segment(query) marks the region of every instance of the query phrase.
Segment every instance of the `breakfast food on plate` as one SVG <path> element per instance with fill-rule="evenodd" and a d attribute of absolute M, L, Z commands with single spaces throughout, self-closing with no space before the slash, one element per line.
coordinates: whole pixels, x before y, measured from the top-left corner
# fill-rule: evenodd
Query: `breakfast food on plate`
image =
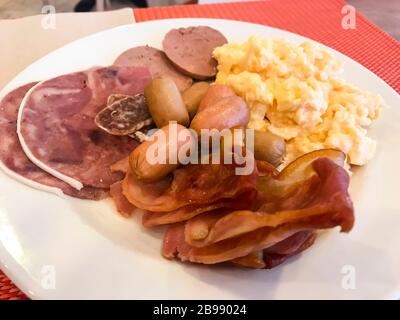
<path fill-rule="evenodd" d="M 286 164 L 305 153 L 324 148 L 337 148 L 346 153 L 350 164 L 364 165 L 373 157 L 376 142 L 368 137 L 365 127 L 369 126 L 379 115 L 383 102 L 380 96 L 363 91 L 348 84 L 340 77 L 341 65 L 330 53 L 318 45 L 311 42 L 296 44 L 284 39 L 267 39 L 257 36 L 253 36 L 243 43 L 229 43 L 214 50 L 214 56 L 218 62 L 218 71 L 216 82 L 227 85 L 246 101 L 251 110 L 249 127 L 259 130 L 268 131 L 284 138 L 287 142 Z"/>
<path fill-rule="evenodd" d="M 140 93 L 134 96 L 131 96 L 119 94 L 113 94 L 108 97 L 107 103 L 107 107 L 100 111 L 95 118 L 95 122 L 98 127 L 113 135 L 118 135 L 122 136 L 131 134 L 152 124 L 153 120 L 150 114 L 143 94 Z"/>
<path fill-rule="evenodd" d="M 0 143 L 0 166 L 10 175 L 20 181 L 32 187 L 61 195 L 64 193 L 71 196 L 86 199 L 98 200 L 108 196 L 108 190 L 100 188 L 85 187 L 80 190 L 75 189 L 66 183 L 54 177 L 41 169 L 29 160 L 21 146 L 17 134 L 17 118 L 20 105 L 25 95 L 36 83 L 29 83 L 10 92 L 0 101 L 0 132 L 1 136 Z"/>
<path fill-rule="evenodd" d="M 161 213 L 165 216 L 168 211 L 172 216 L 179 210 L 183 219 L 176 216 L 174 222 L 183 220 L 187 222 L 171 225 L 164 238 L 163 255 L 169 258 L 177 257 L 183 261 L 211 264 L 229 261 L 275 245 L 298 233 L 341 226 L 343 233 L 351 230 L 354 220 L 352 204 L 347 190 L 349 180 L 347 172 L 341 166 L 345 158 L 339 150 L 317 152 L 298 159 L 279 174 L 272 170 L 259 174 L 258 170 L 262 171 L 262 163 L 250 176 L 236 176 L 234 170 L 235 165 L 189 165 L 175 170 L 172 177 L 168 176 L 156 182 L 146 183 L 139 180 L 133 173 L 129 173 L 123 183 L 123 191 L 129 201 L 139 208 L 151 211 L 154 217 Z M 294 253 L 303 243 L 299 240 L 291 245 L 295 247 L 290 253 Z M 238 200 L 244 193 L 248 196 L 248 201 Z M 205 213 L 198 210 L 202 205 L 207 208 Z M 231 203 L 221 209 L 220 202 Z M 238 206 L 246 206 L 246 208 L 235 208 L 235 199 Z M 191 214 L 196 204 L 196 216 Z M 189 205 L 191 209 L 183 210 Z M 229 180 L 230 188 L 226 187 Z M 149 225 L 148 219 L 145 224 Z"/>
<path fill-rule="evenodd" d="M 129 137 L 117 137 L 106 133 L 97 127 L 94 120 L 97 113 L 103 109 L 110 94 L 133 94 L 142 93 L 145 85 L 149 83 L 151 77 L 147 68 L 125 67 L 114 67 L 96 68 L 85 71 L 65 75 L 39 83 L 26 94 L 19 111 L 18 133 L 22 147 L 29 158 L 44 170 L 78 189 L 84 186 L 90 186 L 98 188 L 109 188 L 111 184 L 122 179 L 121 174 L 111 172 L 110 165 L 127 156 L 138 143 Z"/>
<path fill-rule="evenodd" d="M 200 103 L 197 112 L 199 112 L 206 108 L 207 108 L 222 99 L 234 96 L 236 96 L 235 92 L 232 89 L 225 85 L 216 84 L 214 83 L 213 85 L 209 87 L 206 93 Z"/>
<path fill-rule="evenodd" d="M 162 43 L 165 54 L 178 70 L 198 80 L 203 80 L 212 78 L 216 75 L 217 69 L 217 62 L 212 58 L 212 53 L 215 48 L 227 43 L 227 39 L 219 31 L 209 27 L 203 26 L 193 27 L 174 29 L 170 30 L 165 36 Z"/>
<path fill-rule="evenodd" d="M 341 65 L 327 51 L 312 43 L 295 44 L 282 39 L 264 39 L 255 35 L 242 43 L 229 43 L 220 32 L 208 27 L 201 26 L 170 30 L 162 42 L 164 52 L 150 46 L 140 46 L 124 51 L 110 67 L 99 67 L 64 75 L 38 83 L 30 83 L 11 92 L 0 102 L 0 165 L 22 181 L 49 191 L 66 194 L 80 198 L 97 200 L 111 195 L 119 214 L 129 218 L 136 207 L 143 210 L 142 223 L 145 228 L 168 225 L 161 252 L 165 258 L 197 263 L 212 264 L 228 262 L 233 265 L 250 268 L 272 268 L 312 246 L 317 239 L 317 231 L 337 227 L 348 233 L 354 224 L 354 209 L 348 192 L 349 176 L 345 169 L 346 163 L 361 165 L 366 163 L 374 154 L 375 142 L 366 135 L 366 128 L 379 114 L 383 104 L 380 97 L 353 87 L 340 78 Z M 245 174 L 238 174 L 239 169 L 248 169 Z"/>
<path fill-rule="evenodd" d="M 192 78 L 181 73 L 175 69 L 167 58 L 164 52 L 158 49 L 148 46 L 139 46 L 129 49 L 124 52 L 115 60 L 114 65 L 119 66 L 128 66 L 145 67 L 149 68 L 152 77 L 155 78 L 163 76 L 171 78 L 176 84 L 181 92 L 192 86 Z"/>
<path fill-rule="evenodd" d="M 182 93 L 182 98 L 185 105 L 189 113 L 190 119 L 192 119 L 197 112 L 200 104 L 208 90 L 209 86 L 208 82 L 201 81 L 195 83 L 190 87 Z"/>
<path fill-rule="evenodd" d="M 190 127 L 200 134 L 202 129 L 216 129 L 220 131 L 224 129 L 229 129 L 237 127 L 246 127 L 249 120 L 249 109 L 243 99 L 237 96 L 232 96 L 230 97 L 222 98 L 210 106 L 199 111 L 194 117 L 190 125 Z"/>
<path fill-rule="evenodd" d="M 150 113 L 156 125 L 161 128 L 168 124 L 171 121 L 176 121 L 180 124 L 187 126 L 189 123 L 189 114 L 183 100 L 182 96 L 173 80 L 166 77 L 160 77 L 152 80 L 149 85 L 145 87 L 144 93 L 149 110 Z"/>
<path fill-rule="evenodd" d="M 345 155 L 339 150 L 322 150 L 307 154 L 299 158 L 280 172 L 275 167 L 284 155 L 285 143 L 281 137 L 265 132 L 258 133 L 256 164 L 249 175 L 237 175 L 235 169 L 240 165 L 235 162 L 228 164 L 223 163 L 202 165 L 196 164 L 183 165 L 169 162 L 152 164 L 147 161 L 147 151 L 155 146 L 155 154 L 162 152 L 172 157 L 182 149 L 189 150 L 185 145 L 193 145 L 190 132 L 185 135 L 188 139 L 178 140 L 171 137 L 173 123 L 160 128 L 159 133 L 165 133 L 165 143 L 158 146 L 158 140 L 145 141 L 131 153 L 128 170 L 122 185 L 122 193 L 131 204 L 146 211 L 142 219 L 144 227 L 151 227 L 166 224 L 170 225 L 164 237 L 162 254 L 167 258 L 177 258 L 183 261 L 208 264 L 230 262 L 236 265 L 253 268 L 273 268 L 290 257 L 310 247 L 316 239 L 315 231 L 340 226 L 343 232 L 350 231 L 354 222 L 353 206 L 348 193 L 349 177 L 344 168 Z M 190 125 L 198 135 L 202 134 L 201 129 L 216 129 L 220 130 L 246 126 L 249 120 L 249 110 L 244 101 L 223 85 L 211 85 L 204 96 L 206 102 L 193 118 Z M 178 124 L 178 132 L 189 131 L 183 126 Z M 265 157 L 275 160 L 274 164 L 263 161 Z M 171 155 L 171 145 L 177 146 Z M 210 90 L 212 98 L 206 98 Z"/>
<path fill-rule="evenodd" d="M 286 149 L 286 145 L 285 140 L 281 137 L 266 131 L 254 130 L 254 155 L 256 159 L 262 160 L 267 162 L 277 167 L 282 163 L 285 155 Z"/>
<path fill-rule="evenodd" d="M 157 133 L 165 137 L 165 143 L 162 147 L 165 152 L 165 163 L 149 163 L 147 160 L 147 152 L 149 148 L 156 147 L 158 146 L 153 146 L 158 143 L 158 138 L 151 141 L 145 141 L 134 150 L 132 152 L 129 158 L 130 169 L 141 181 L 148 182 L 152 182 L 157 181 L 164 177 L 176 169 L 179 165 L 179 161 L 170 161 L 170 159 L 178 159 L 178 154 L 184 150 L 189 149 L 189 145 L 195 143 L 190 131 L 183 126 L 178 124 L 176 127 L 175 135 L 186 138 L 181 140 L 175 140 L 170 136 L 174 134 L 169 125 L 162 127 Z"/>
<path fill-rule="evenodd" d="M 314 242 L 316 238 L 316 233 L 312 231 L 304 231 L 293 234 L 295 235 L 289 237 L 284 240 L 277 243 L 264 250 L 255 251 L 243 257 L 237 258 L 230 261 L 232 263 L 243 267 L 252 268 L 263 268 L 270 269 L 282 263 L 289 258 L 309 248 Z"/>

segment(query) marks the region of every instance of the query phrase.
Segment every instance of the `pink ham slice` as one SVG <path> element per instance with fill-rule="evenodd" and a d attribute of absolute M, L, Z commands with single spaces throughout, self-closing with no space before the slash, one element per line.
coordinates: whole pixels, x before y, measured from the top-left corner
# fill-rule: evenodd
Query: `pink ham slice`
<path fill-rule="evenodd" d="M 97 200 L 108 196 L 108 190 L 90 187 L 85 187 L 78 191 L 62 181 L 52 176 L 41 169 L 31 162 L 22 150 L 16 131 L 18 110 L 21 102 L 23 98 L 30 88 L 37 83 L 29 83 L 12 91 L 4 97 L 0 103 L 0 160 L 6 168 L 12 171 L 27 183 L 33 185 L 28 181 L 32 181 L 38 184 L 37 187 L 41 189 L 41 186 L 50 187 L 59 189 L 64 193 L 74 197 Z"/>
<path fill-rule="evenodd" d="M 129 49 L 124 52 L 115 60 L 114 65 L 119 66 L 141 66 L 148 67 L 151 73 L 154 78 L 162 76 L 165 76 L 173 79 L 180 91 L 184 91 L 192 85 L 192 79 L 189 77 L 177 71 L 172 65 L 167 58 L 164 52 L 152 47 L 148 46 L 139 46 Z"/>
<path fill-rule="evenodd" d="M 92 69 L 60 76 L 43 82 L 34 87 L 26 96 L 21 106 L 19 122 L 19 137 L 25 151 L 32 161 L 48 172 L 62 179 L 78 189 L 82 186 L 89 186 L 108 189 L 112 184 L 123 179 L 123 173 L 111 171 L 110 166 L 125 157 L 137 146 L 137 142 L 128 137 L 112 136 L 98 129 L 94 121 L 96 114 L 105 107 L 107 99 L 110 94 L 120 94 L 133 95 L 143 92 L 144 88 L 152 79 L 148 68 L 124 67 L 111 66 Z"/>

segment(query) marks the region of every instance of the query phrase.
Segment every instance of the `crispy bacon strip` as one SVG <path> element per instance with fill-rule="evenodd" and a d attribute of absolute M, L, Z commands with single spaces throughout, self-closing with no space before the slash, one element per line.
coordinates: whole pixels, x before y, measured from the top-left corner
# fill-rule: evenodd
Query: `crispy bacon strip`
<path fill-rule="evenodd" d="M 206 165 L 188 165 L 174 171 L 173 176 L 169 176 L 155 183 L 145 183 L 141 181 L 132 173 L 128 172 L 123 182 L 123 193 L 132 204 L 139 208 L 155 212 L 165 212 L 172 211 L 190 204 L 209 204 L 215 202 L 220 199 L 234 198 L 246 191 L 255 190 L 258 176 L 257 168 L 255 167 L 251 175 L 236 175 L 235 170 L 237 166 L 233 164 L 208 164 Z"/>
<path fill-rule="evenodd" d="M 230 261 L 235 265 L 243 267 L 257 269 L 261 269 L 265 268 L 264 255 L 264 254 L 263 250 L 257 250 L 259 251 L 252 252 L 244 257 L 240 257 L 232 260 Z"/>
<path fill-rule="evenodd" d="M 256 211 L 236 211 L 226 215 L 217 221 L 213 220 L 207 224 L 201 219 L 206 219 L 204 215 L 193 218 L 186 224 L 185 233 L 185 239 L 191 246 L 202 247 L 226 239 L 250 232 L 263 227 L 273 227 L 294 222 L 326 220 L 325 216 L 329 215 L 334 225 L 339 213 L 346 212 L 351 212 L 351 214 L 345 216 L 349 219 L 341 221 L 342 231 L 347 232 L 352 228 L 354 217 L 352 213 L 353 210 L 351 201 L 347 191 L 349 180 L 348 174 L 343 168 L 327 158 L 321 158 L 314 161 L 312 164 L 316 174 L 303 183 L 303 189 L 298 189 L 292 196 L 287 199 L 280 199 L 279 203 L 278 210 L 273 212 L 267 211 L 272 207 L 267 204 Z M 199 238 L 197 233 L 191 230 L 199 230 L 198 223 L 203 227 L 202 234 L 207 236 L 203 238 Z"/>
<path fill-rule="evenodd" d="M 122 216 L 126 217 L 130 217 L 132 213 L 135 208 L 126 198 L 123 194 L 122 191 L 122 181 L 120 181 L 115 183 L 110 186 L 110 194 L 112 198 L 113 199 L 118 211 Z"/>
<path fill-rule="evenodd" d="M 316 232 L 304 231 L 303 232 L 299 232 L 284 240 L 269 248 L 250 253 L 247 256 L 241 257 L 231 260 L 233 264 L 244 267 L 261 269 L 264 268 L 270 269 L 284 262 L 289 258 L 309 248 L 314 242 L 316 238 Z"/>
<path fill-rule="evenodd" d="M 294 235 L 287 239 L 264 251 L 264 260 L 266 269 L 271 269 L 284 262 L 289 258 L 300 253 L 305 250 L 312 246 L 315 241 L 316 237 L 316 232 L 309 233 L 309 235 L 304 241 L 295 251 L 288 253 L 284 254 L 274 253 L 268 251 L 276 246 L 280 246 L 283 242 L 284 244 L 288 239 L 290 243 L 296 237 L 301 233 L 303 237 L 308 232 L 303 232 Z"/>
<path fill-rule="evenodd" d="M 244 192 L 235 198 L 229 199 L 222 199 L 210 204 L 205 205 L 201 204 L 190 205 L 168 212 L 152 212 L 148 211 L 143 215 L 142 222 L 145 227 L 151 227 L 159 225 L 175 223 L 188 220 L 203 213 L 211 211 L 222 208 L 229 208 L 238 210 L 241 209 L 248 208 L 251 203 L 255 200 L 257 193 L 254 189 L 250 191 Z"/>
<path fill-rule="evenodd" d="M 173 224 L 168 227 L 168 228 L 164 236 L 162 251 L 163 256 L 168 259 L 172 259 L 181 255 L 184 257 L 190 253 L 191 247 L 185 242 L 184 235 L 184 222 Z"/>
<path fill-rule="evenodd" d="M 311 200 L 307 200 L 303 208 L 294 210 L 287 210 L 275 213 L 246 211 L 239 211 L 219 216 L 213 216 L 209 214 L 200 216 L 196 223 L 186 228 L 186 235 L 183 241 L 185 250 L 181 252 L 182 243 L 176 245 L 175 255 L 183 261 L 188 261 L 209 264 L 222 262 L 245 256 L 253 252 L 269 248 L 299 232 L 331 228 L 340 225 L 342 233 L 350 231 L 354 223 L 353 207 L 347 191 L 349 180 L 347 173 L 339 166 L 327 158 L 321 158 L 310 163 L 319 182 L 318 192 Z M 185 234 L 185 226 L 182 224 L 180 232 Z M 166 239 L 171 243 L 169 238 L 172 234 L 167 232 Z M 175 229 L 175 234 L 179 233 Z M 302 169 L 311 169 L 307 167 Z"/>
<path fill-rule="evenodd" d="M 276 244 L 275 245 L 264 250 L 264 255 L 272 254 L 281 255 L 290 255 L 299 252 L 299 250 L 303 251 L 305 248 L 310 246 L 314 241 L 316 237 L 316 232 L 310 231 L 302 231 L 304 232 L 299 232 L 288 238 Z"/>
<path fill-rule="evenodd" d="M 167 231 L 164 240 L 165 243 L 169 243 L 169 246 L 164 246 L 164 249 L 168 247 L 169 258 L 176 257 L 183 261 L 193 262 L 207 264 L 214 264 L 228 261 L 245 256 L 253 252 L 268 248 L 288 238 L 301 231 L 311 231 L 317 229 L 322 229 L 322 227 L 316 226 L 315 223 L 301 223 L 297 224 L 289 224 L 274 228 L 267 227 L 259 229 L 241 236 L 221 241 L 205 247 L 198 248 L 190 246 L 184 239 L 184 226 L 183 224 L 179 232 L 175 229 L 173 233 Z M 336 225 L 327 226 L 327 224 L 322 224 L 324 228 L 334 227 Z M 180 235 L 174 239 L 172 237 Z M 171 243 L 174 248 L 172 250 Z M 164 256 L 167 256 L 164 251 Z M 176 239 L 183 239 L 179 241 Z"/>

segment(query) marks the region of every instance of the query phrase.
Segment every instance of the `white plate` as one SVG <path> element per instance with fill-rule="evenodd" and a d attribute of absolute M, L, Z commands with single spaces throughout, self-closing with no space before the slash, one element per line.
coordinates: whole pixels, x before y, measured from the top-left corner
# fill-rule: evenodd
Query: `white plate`
<path fill-rule="evenodd" d="M 225 299 L 340 298 L 400 298 L 400 209 L 399 185 L 400 173 L 400 100 L 398 95 L 382 80 L 353 60 L 329 48 L 335 56 L 345 62 L 345 79 L 361 88 L 381 94 L 390 108 L 385 109 L 382 116 L 372 127 L 369 134 L 379 142 L 376 157 L 367 165 L 355 171 L 351 184 L 351 194 L 356 208 L 356 225 L 349 235 L 338 233 L 336 229 L 325 232 L 311 249 L 281 266 L 271 270 L 243 270 L 230 267 L 193 265 L 165 260 L 160 255 L 162 232 L 142 229 L 138 216 L 128 220 L 116 214 L 111 201 L 93 202 L 69 198 L 65 199 L 27 187 L 0 172 L 0 249 L 1 269 L 24 291 L 32 298 L 81 298 L 204 299 Z M 5 87 L 0 94 L 1 97 L 12 89 L 30 81 L 40 80 L 98 65 L 108 65 L 124 50 L 137 45 L 147 44 L 159 47 L 164 34 L 172 28 L 196 25 L 207 25 L 220 30 L 231 41 L 240 41 L 255 33 L 265 37 L 280 36 L 298 42 L 307 40 L 300 36 L 280 30 L 253 24 L 232 21 L 205 19 L 175 19 L 134 24 L 119 27 L 78 40 L 51 53 L 27 68 Z"/>

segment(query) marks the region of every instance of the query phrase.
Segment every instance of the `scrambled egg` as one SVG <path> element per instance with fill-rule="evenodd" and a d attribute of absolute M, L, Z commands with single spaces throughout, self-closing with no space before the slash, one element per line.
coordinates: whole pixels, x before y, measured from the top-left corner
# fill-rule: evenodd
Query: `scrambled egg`
<path fill-rule="evenodd" d="M 214 50 L 214 56 L 218 62 L 218 71 L 216 82 L 228 85 L 240 96 L 245 99 L 251 110 L 249 127 L 259 130 L 269 131 L 282 137 L 287 141 L 287 152 L 285 164 L 305 153 L 324 148 L 339 148 L 348 155 L 349 163 L 357 165 L 364 165 L 373 157 L 377 143 L 367 136 L 366 127 L 378 117 L 383 106 L 383 99 L 378 95 L 363 91 L 346 83 L 340 76 L 343 65 L 328 52 L 316 44 L 309 42 L 305 42 L 299 45 L 283 39 L 266 39 L 253 35 L 245 43 L 229 43 Z"/>

